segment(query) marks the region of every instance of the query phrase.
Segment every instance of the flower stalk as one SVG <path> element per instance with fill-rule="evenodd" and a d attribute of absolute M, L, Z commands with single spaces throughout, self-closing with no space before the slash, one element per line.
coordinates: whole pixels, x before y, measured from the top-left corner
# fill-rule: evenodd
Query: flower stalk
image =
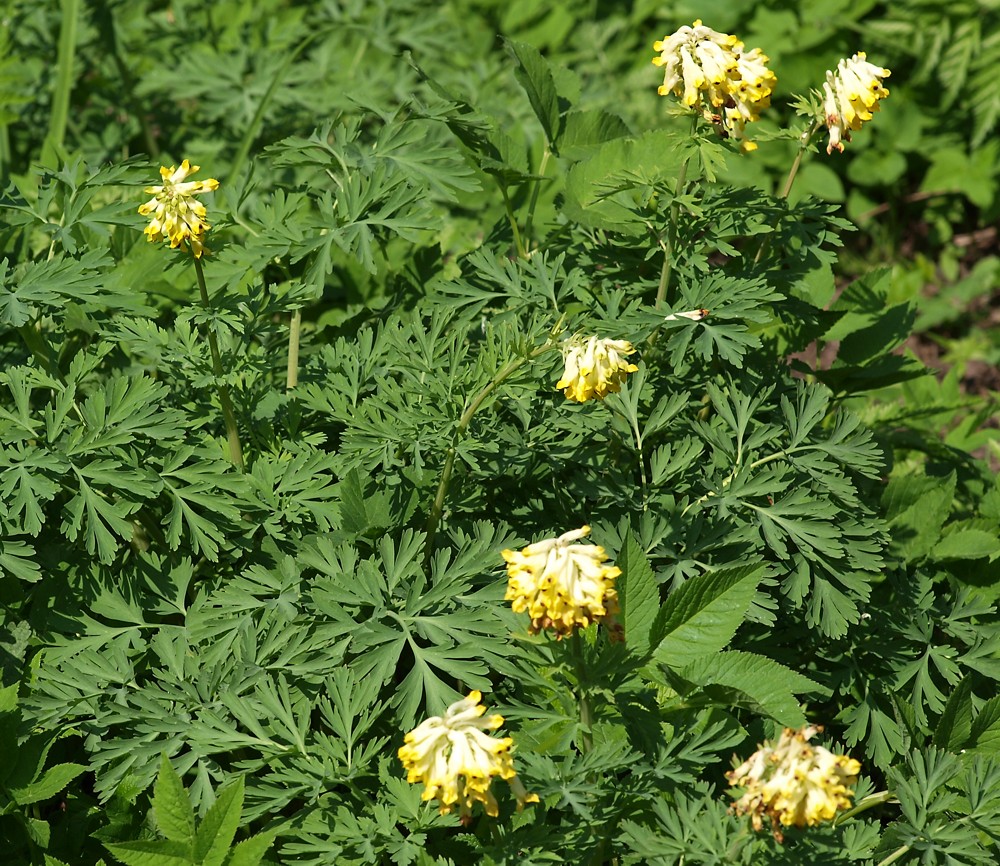
<path fill-rule="evenodd" d="M 245 470 L 245 463 L 234 409 L 228 387 L 223 380 L 224 374 L 216 336 L 210 323 L 206 328 L 213 368 L 217 381 L 217 388 L 227 433 L 228 444 L 231 461 L 241 473 Z M 201 258 L 196 255 L 192 255 L 202 303 L 205 309 L 210 311 L 212 307 L 205 280 Z"/>
<path fill-rule="evenodd" d="M 290 390 L 297 386 L 301 324 L 302 318 L 301 309 L 295 309 L 292 313 L 290 321 L 288 356 L 286 382 L 286 390 Z"/>
<path fill-rule="evenodd" d="M 551 339 L 527 355 L 513 359 L 501 367 L 490 382 L 479 391 L 468 405 L 460 418 L 455 430 L 451 444 L 447 450 L 441 476 L 427 522 L 424 558 L 425 569 L 433 553 L 437 530 L 442 516 L 453 469 L 458 444 L 464 436 L 476 412 L 495 390 L 523 366 L 553 348 L 557 344 Z M 552 331 L 558 331 L 559 324 Z"/>

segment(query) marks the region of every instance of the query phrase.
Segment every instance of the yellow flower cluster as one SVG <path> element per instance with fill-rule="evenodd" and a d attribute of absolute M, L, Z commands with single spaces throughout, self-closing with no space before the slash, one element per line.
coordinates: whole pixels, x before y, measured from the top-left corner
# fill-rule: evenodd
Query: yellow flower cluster
<path fill-rule="evenodd" d="M 660 54 L 651 62 L 664 68 L 664 80 L 658 91 L 660 95 L 675 94 L 688 108 L 702 105 L 705 117 L 722 133 L 740 141 L 742 151 L 756 150 L 756 144 L 746 139 L 744 134 L 745 124 L 759 119 L 761 110 L 770 106 L 770 97 L 777 80 L 775 74 L 766 66 L 770 59 L 758 49 L 744 51 L 744 44 L 732 35 L 719 33 L 696 20 L 692 26 L 684 26 L 671 35 L 654 43 L 653 49 Z"/>
<path fill-rule="evenodd" d="M 498 804 L 491 790 L 492 778 L 497 776 L 508 782 L 518 802 L 518 810 L 526 803 L 538 802 L 537 795 L 528 793 L 514 771 L 511 754 L 513 741 L 510 737 L 496 738 L 486 733 L 502 727 L 504 718 L 497 713 L 483 718 L 486 708 L 481 703 L 481 692 L 473 690 L 465 698 L 450 705 L 443 715 L 428 718 L 405 736 L 403 746 L 399 748 L 398 755 L 408 774 L 408 783 L 424 783 L 423 801 L 438 799 L 441 814 L 448 814 L 457 803 L 462 820 L 467 820 L 475 803 L 480 802 L 491 817 L 498 816 Z"/>
<path fill-rule="evenodd" d="M 602 339 L 593 336 L 585 340 L 581 337 L 575 336 L 563 341 L 564 371 L 555 388 L 564 390 L 565 397 L 581 403 L 593 398 L 602 399 L 609 393 L 618 392 L 628 373 L 634 372 L 639 368 L 624 359 L 635 351 L 629 341 Z"/>
<path fill-rule="evenodd" d="M 727 774 L 730 784 L 745 789 L 745 793 L 733 804 L 737 814 L 750 814 L 754 829 L 761 830 L 764 816 L 769 818 L 776 837 L 781 838 L 781 827 L 805 827 L 833 819 L 838 810 L 850 807 L 853 793 L 850 789 L 856 782 L 861 766 L 857 760 L 843 755 L 837 755 L 822 747 L 808 745 L 808 740 L 823 729 L 818 726 L 809 726 L 797 731 L 786 728 L 776 745 L 764 744 L 741 765 Z"/>
<path fill-rule="evenodd" d="M 536 542 L 519 551 L 503 550 L 502 555 L 507 564 L 509 580 L 505 599 L 511 601 L 514 612 L 528 611 L 531 621 L 530 632 L 534 634 L 546 629 L 554 630 L 558 638 L 571 634 L 576 627 L 587 628 L 591 622 L 608 620 L 613 634 L 620 630 L 614 618 L 620 610 L 613 582 L 622 573 L 619 568 L 602 564 L 608 559 L 603 548 L 595 545 L 572 543 L 590 534 L 590 526 L 585 526 L 554 538 Z"/>
<path fill-rule="evenodd" d="M 140 215 L 152 217 L 144 232 L 150 242 L 158 242 L 166 237 L 173 249 L 186 242 L 197 259 L 205 253 L 204 235 L 212 227 L 207 223 L 205 206 L 193 196 L 217 190 L 219 184 L 218 180 L 186 181 L 188 176 L 199 171 L 200 166 L 191 166 L 186 158 L 179 167 L 159 168 L 163 185 L 146 187 L 144 191 L 154 197 L 138 208 Z"/>
<path fill-rule="evenodd" d="M 874 112 L 879 110 L 879 100 L 888 96 L 889 92 L 882 84 L 882 79 L 891 75 L 890 70 L 868 63 L 864 52 L 859 52 L 849 59 L 843 59 L 839 62 L 836 73 L 827 71 L 824 86 L 824 109 L 826 122 L 829 132 L 828 155 L 834 150 L 843 153 L 843 141 L 851 142 L 851 131 L 858 131 L 864 122 L 871 120 Z"/>

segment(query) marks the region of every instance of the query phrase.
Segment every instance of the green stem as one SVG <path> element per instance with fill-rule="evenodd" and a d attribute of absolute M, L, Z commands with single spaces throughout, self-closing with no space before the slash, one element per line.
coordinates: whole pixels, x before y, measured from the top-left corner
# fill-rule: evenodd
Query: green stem
<path fill-rule="evenodd" d="M 667 297 L 669 289 L 672 272 L 675 243 L 678 232 L 677 225 L 680 212 L 679 199 L 683 192 L 687 176 L 687 172 L 691 158 L 690 153 L 682 163 L 677 175 L 665 240 L 661 245 L 664 252 L 664 259 L 655 301 L 655 306 L 659 307 Z M 696 113 L 692 119 L 691 136 L 696 135 L 698 117 Z"/>
<path fill-rule="evenodd" d="M 70 98 L 74 80 L 74 65 L 79 13 L 79 0 L 61 0 L 61 22 L 57 61 L 56 82 L 52 100 L 47 142 L 57 149 L 61 148 L 64 142 L 69 110 Z"/>
<path fill-rule="evenodd" d="M 302 316 L 301 309 L 295 309 L 292 314 L 290 322 L 286 390 L 290 390 L 297 385 L 297 380 L 301 323 Z"/>
<path fill-rule="evenodd" d="M 328 31 L 324 29 L 314 31 L 305 37 L 288 55 L 273 77 L 255 112 L 250 124 L 245 133 L 235 156 L 231 164 L 229 174 L 230 178 L 236 178 L 248 156 L 251 147 L 259 131 L 264 115 L 277 88 L 290 67 L 294 63 L 313 40 Z"/>
<path fill-rule="evenodd" d="M 592 748 L 591 728 L 592 724 L 592 714 L 587 685 L 587 673 L 583 653 L 582 641 L 579 630 L 575 629 L 572 633 L 570 639 L 572 656 L 578 683 L 578 698 L 581 728 L 581 751 L 588 754 Z"/>
<path fill-rule="evenodd" d="M 146 150 L 155 162 L 159 158 L 159 149 L 154 132 L 149 120 L 149 113 L 135 96 L 135 77 L 125 61 L 118 36 L 116 22 L 109 0 L 95 0 L 92 17 L 106 44 L 108 52 L 115 65 L 123 93 L 122 100 L 127 106 L 131 115 L 135 117 L 140 126 Z"/>
<path fill-rule="evenodd" d="M 812 138 L 821 126 L 821 122 L 817 119 L 799 138 L 799 146 L 783 187 L 778 197 L 782 200 L 786 200 L 789 195 L 805 154 L 811 142 Z M 771 235 L 767 234 L 764 239 L 754 259 L 754 264 L 758 264 L 770 246 Z"/>
<path fill-rule="evenodd" d="M 642 509 L 645 513 L 648 509 L 648 484 L 644 462 L 643 445 L 643 440 L 638 425 L 638 418 L 627 418 L 634 434 L 638 454 L 642 499 Z"/>
<path fill-rule="evenodd" d="M 837 826 L 845 821 L 874 807 L 885 803 L 894 799 L 894 795 L 888 791 L 881 791 L 867 796 L 857 803 L 850 809 L 836 816 L 832 823 L 833 826 Z"/>
<path fill-rule="evenodd" d="M 898 860 L 911 850 L 909 845 L 903 845 L 878 863 L 877 866 L 888 866 Z"/>
<path fill-rule="evenodd" d="M 458 444 L 464 435 L 475 413 L 496 388 L 523 366 L 555 346 L 555 341 L 551 338 L 545 344 L 525 356 L 511 360 L 500 369 L 490 382 L 479 391 L 465 410 L 460 418 L 453 437 L 451 446 L 447 450 L 441 477 L 427 522 L 424 561 L 425 568 L 433 553 L 437 529 L 442 515 L 452 474 L 454 462 Z M 558 330 L 558 324 L 553 332 Z"/>
<path fill-rule="evenodd" d="M 211 324 L 206 327 L 214 371 L 217 381 L 218 392 L 227 434 L 231 462 L 242 472 L 245 471 L 245 463 L 234 410 L 228 387 L 223 380 L 223 371 L 217 339 Z M 212 307 L 208 293 L 202 264 L 199 257 L 192 256 L 203 306 L 210 311 Z"/>
<path fill-rule="evenodd" d="M 531 197 L 529 203 L 524 232 L 525 239 L 530 245 L 532 232 L 534 215 L 540 191 L 542 180 L 539 179 L 534 181 Z M 544 177 L 544 175 L 551 152 L 547 144 L 542 156 L 537 174 Z"/>
<path fill-rule="evenodd" d="M 523 260 L 527 260 L 528 256 L 523 243 L 517 224 L 512 205 L 505 186 L 498 181 L 503 199 L 508 220 L 511 227 L 516 250 L 518 257 Z"/>
<path fill-rule="evenodd" d="M 779 198 L 783 199 L 787 199 L 801 164 L 804 155 L 808 148 L 812 138 L 820 127 L 821 123 L 817 121 L 800 136 L 798 150 L 791 166 Z"/>

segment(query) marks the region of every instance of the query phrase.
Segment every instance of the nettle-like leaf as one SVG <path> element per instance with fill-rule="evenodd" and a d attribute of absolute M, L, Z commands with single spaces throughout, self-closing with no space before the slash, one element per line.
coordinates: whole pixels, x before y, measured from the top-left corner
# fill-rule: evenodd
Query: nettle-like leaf
<path fill-rule="evenodd" d="M 274 833 L 263 833 L 245 840 L 234 846 L 233 841 L 240 826 L 244 795 L 244 781 L 240 774 L 217 792 L 213 803 L 197 826 L 193 810 L 180 778 L 165 755 L 161 762 L 153 800 L 153 810 L 157 829 L 166 839 L 110 843 L 105 845 L 116 859 L 130 866 L 258 866 L 274 840 Z"/>

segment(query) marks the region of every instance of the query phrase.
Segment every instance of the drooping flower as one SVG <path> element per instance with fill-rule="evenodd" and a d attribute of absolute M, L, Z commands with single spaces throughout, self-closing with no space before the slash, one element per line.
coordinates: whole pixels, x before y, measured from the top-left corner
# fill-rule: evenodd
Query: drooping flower
<path fill-rule="evenodd" d="M 746 789 L 733 807 L 738 814 L 749 814 L 755 830 L 762 829 L 764 816 L 769 818 L 775 836 L 781 839 L 781 828 L 812 826 L 834 818 L 838 810 L 850 808 L 853 791 L 861 766 L 858 761 L 845 755 L 837 755 L 820 746 L 809 746 L 808 740 L 823 729 L 819 726 L 809 726 L 796 731 L 786 727 L 776 745 L 765 743 L 740 766 L 726 774 L 731 785 Z"/>
<path fill-rule="evenodd" d="M 186 242 L 197 259 L 205 253 L 204 235 L 211 227 L 206 220 L 206 208 L 194 196 L 213 191 L 219 187 L 219 181 L 211 178 L 201 181 L 185 181 L 188 176 L 199 171 L 200 166 L 192 166 L 186 158 L 179 167 L 159 168 L 163 185 L 146 187 L 144 191 L 154 197 L 138 208 L 140 215 L 152 217 L 144 232 L 150 242 L 158 242 L 166 237 L 173 249 Z"/>
<path fill-rule="evenodd" d="M 856 131 L 880 109 L 879 100 L 888 96 L 889 92 L 882 84 L 882 80 L 890 75 L 890 70 L 868 63 L 865 52 L 859 52 L 849 59 L 841 59 L 835 73 L 827 71 L 824 86 L 824 113 L 829 132 L 828 155 L 834 150 L 843 153 L 844 141 L 851 142 L 851 131 Z"/>
<path fill-rule="evenodd" d="M 562 376 L 556 385 L 556 389 L 563 389 L 566 397 L 581 403 L 593 398 L 603 399 L 609 393 L 618 392 L 628 373 L 637 371 L 638 367 L 624 359 L 635 351 L 629 341 L 600 339 L 595 336 L 586 339 L 575 336 L 563 341 L 562 350 L 565 364 Z"/>
<path fill-rule="evenodd" d="M 653 48 L 660 54 L 651 62 L 664 68 L 664 83 L 657 89 L 660 95 L 674 94 L 688 107 L 700 106 L 705 117 L 723 134 L 739 140 L 744 151 L 756 150 L 756 144 L 746 139 L 744 133 L 746 123 L 758 120 L 762 109 L 770 106 L 770 96 L 776 83 L 776 75 L 766 66 L 770 59 L 757 48 L 745 52 L 744 44 L 732 35 L 719 33 L 696 20 L 693 26 L 683 26 L 672 35 L 654 43 Z"/>
<path fill-rule="evenodd" d="M 398 753 L 410 783 L 424 783 L 422 801 L 439 800 L 441 814 L 448 814 L 457 803 L 463 823 L 467 820 L 475 803 L 480 802 L 491 817 L 498 816 L 498 804 L 491 790 L 491 780 L 496 776 L 507 781 L 521 809 L 525 803 L 538 802 L 537 795 L 528 793 L 514 771 L 511 754 L 513 741 L 511 737 L 497 738 L 487 734 L 504 725 L 504 718 L 497 713 L 483 718 L 486 708 L 480 703 L 482 694 L 474 689 L 464 698 L 450 705 L 443 715 L 428 718 L 406 735 Z"/>
<path fill-rule="evenodd" d="M 602 621 L 611 629 L 613 638 L 620 638 L 620 627 L 615 618 L 620 609 L 613 582 L 622 572 L 617 566 L 603 565 L 608 558 L 603 548 L 597 545 L 572 543 L 590 534 L 590 526 L 585 526 L 557 537 L 530 544 L 521 551 L 503 550 L 502 555 L 507 564 L 509 580 L 505 599 L 511 601 L 514 612 L 527 611 L 531 619 L 530 632 L 534 634 L 546 629 L 552 629 L 559 639 L 572 633 L 576 627 L 587 628 L 591 622 Z"/>

